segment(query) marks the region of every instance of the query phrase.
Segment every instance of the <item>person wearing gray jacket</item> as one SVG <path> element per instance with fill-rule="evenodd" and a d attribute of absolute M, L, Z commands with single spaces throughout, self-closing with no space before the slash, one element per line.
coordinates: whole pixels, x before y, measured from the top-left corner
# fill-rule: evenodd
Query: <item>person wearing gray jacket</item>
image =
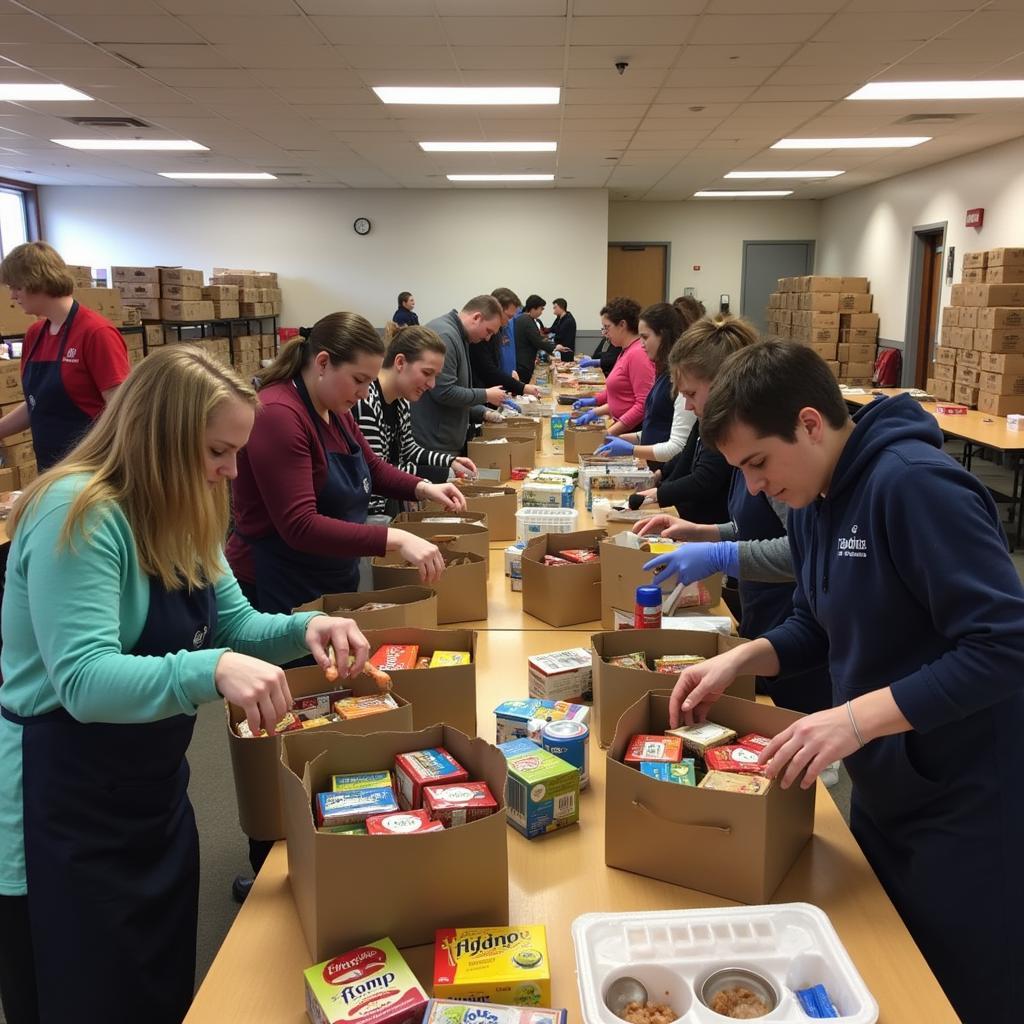
<path fill-rule="evenodd" d="M 487 411 L 484 404 L 498 406 L 508 396 L 500 384 L 486 389 L 472 387 L 472 374 L 469 356 L 469 346 L 487 339 L 498 330 L 501 322 L 501 307 L 492 295 L 478 295 L 466 303 L 460 311 L 453 310 L 429 322 L 426 326 L 437 333 L 445 343 L 446 351 L 443 367 L 436 379 L 436 385 L 411 406 L 413 433 L 417 442 L 427 449 L 459 455 L 465 451 L 470 422 L 481 423 Z"/>

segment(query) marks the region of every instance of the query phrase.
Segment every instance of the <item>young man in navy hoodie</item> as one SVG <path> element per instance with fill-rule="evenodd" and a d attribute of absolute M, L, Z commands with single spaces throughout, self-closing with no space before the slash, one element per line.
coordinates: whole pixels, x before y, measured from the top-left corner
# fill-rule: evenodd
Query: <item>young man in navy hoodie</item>
<path fill-rule="evenodd" d="M 942 451 L 943 437 L 935 419 L 907 396 L 874 401 L 851 418 L 829 368 L 810 348 L 789 342 L 765 342 L 735 354 L 721 371 L 703 411 L 701 436 L 743 472 L 747 488 L 790 505 L 789 533 L 797 582 L 793 616 L 761 638 L 681 673 L 671 699 L 672 725 L 714 716 L 713 703 L 738 674 L 773 675 L 828 662 L 833 682 L 833 708 L 805 717 L 772 740 L 762 757 L 777 785 L 808 787 L 827 764 L 843 757 L 853 781 L 851 830 L 965 1024 L 1010 1024 L 1024 1019 L 1024 869 L 1024 794 L 1014 757 L 1024 735 L 1024 588 L 1009 557 L 995 506 L 984 485 Z"/>

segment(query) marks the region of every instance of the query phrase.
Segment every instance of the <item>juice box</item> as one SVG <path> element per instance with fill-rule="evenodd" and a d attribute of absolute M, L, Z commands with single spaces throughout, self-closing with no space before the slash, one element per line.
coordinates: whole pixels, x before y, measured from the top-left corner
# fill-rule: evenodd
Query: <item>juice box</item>
<path fill-rule="evenodd" d="M 393 782 L 389 771 L 332 775 L 332 792 L 342 792 L 361 789 L 376 788 L 391 788 Z"/>
<path fill-rule="evenodd" d="M 457 651 L 435 651 L 431 657 L 429 668 L 463 665 L 471 664 L 471 656 L 469 652 Z"/>
<path fill-rule="evenodd" d="M 442 999 L 434 999 L 429 1002 L 422 1024 L 567 1024 L 567 1011 L 563 1009 L 529 1008 L 491 1004 L 481 1004 L 470 1001 Z"/>
<path fill-rule="evenodd" d="M 384 644 L 369 659 L 371 664 L 386 672 L 410 669 L 415 667 L 419 650 L 418 645 Z"/>
<path fill-rule="evenodd" d="M 545 721 L 568 719 L 588 723 L 590 710 L 588 706 L 574 703 L 536 698 L 507 700 L 493 710 L 496 717 L 496 743 L 501 744 L 515 739 L 529 736 L 531 723 L 535 721 Z"/>
<path fill-rule="evenodd" d="M 469 782 L 468 772 L 446 751 L 440 748 L 398 754 L 394 762 L 399 804 L 404 809 L 417 809 L 423 806 L 423 789 L 431 784 Z"/>
<path fill-rule="evenodd" d="M 577 823 L 579 819 L 579 798 L 580 774 L 577 768 L 527 739 L 523 738 L 498 745 L 507 760 L 508 773 L 506 782 L 505 801 L 509 824 L 529 838 Z"/>
<path fill-rule="evenodd" d="M 420 1024 L 428 1000 L 427 995 L 390 939 L 386 938 L 355 949 L 304 971 L 306 1010 L 312 1024 L 344 1024 L 357 1021 L 361 1024 Z"/>
<path fill-rule="evenodd" d="M 458 998 L 477 1002 L 524 1006 L 542 1006 L 550 1002 L 550 974 L 544 926 L 526 925 L 514 927 L 440 929 L 435 933 L 434 993 L 437 998 Z"/>

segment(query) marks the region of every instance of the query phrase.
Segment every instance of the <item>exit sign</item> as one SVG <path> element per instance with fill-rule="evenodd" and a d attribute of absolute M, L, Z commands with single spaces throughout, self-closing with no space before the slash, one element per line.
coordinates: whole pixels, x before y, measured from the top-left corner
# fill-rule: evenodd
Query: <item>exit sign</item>
<path fill-rule="evenodd" d="M 974 208 L 966 211 L 965 227 L 981 228 L 983 226 L 984 214 L 984 208 Z"/>

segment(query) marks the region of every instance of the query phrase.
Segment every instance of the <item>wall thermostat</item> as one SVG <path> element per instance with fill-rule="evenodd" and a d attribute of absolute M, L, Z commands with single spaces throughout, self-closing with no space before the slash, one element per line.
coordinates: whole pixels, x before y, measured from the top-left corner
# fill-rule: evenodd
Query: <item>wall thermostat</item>
<path fill-rule="evenodd" d="M 730 304 L 730 296 L 727 292 L 720 294 L 720 313 L 728 313 Z"/>
<path fill-rule="evenodd" d="M 354 220 L 353 227 L 354 231 L 359 235 L 364 236 L 369 234 L 372 226 L 370 220 L 365 217 L 360 217 Z"/>

